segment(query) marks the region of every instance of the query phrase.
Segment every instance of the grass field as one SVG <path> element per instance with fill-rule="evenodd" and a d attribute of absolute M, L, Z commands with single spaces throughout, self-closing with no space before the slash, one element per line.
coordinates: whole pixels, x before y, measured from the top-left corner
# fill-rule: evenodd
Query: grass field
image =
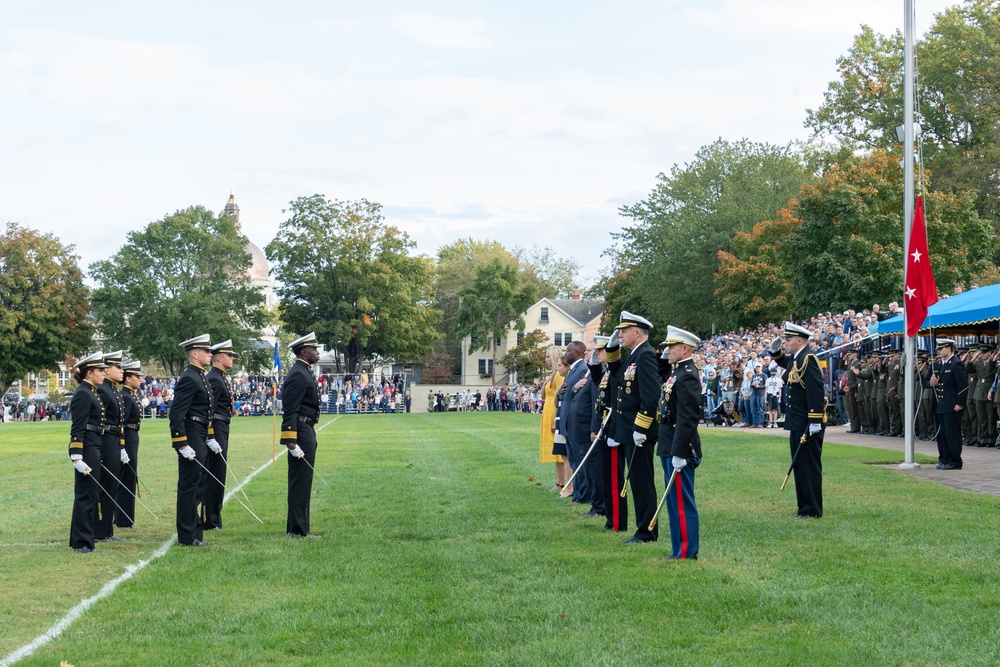
<path fill-rule="evenodd" d="M 870 463 L 893 461 L 892 453 L 828 444 L 824 451 L 825 517 L 818 521 L 794 521 L 794 488 L 777 492 L 788 463 L 787 439 L 703 429 L 706 458 L 697 475 L 702 544 L 698 562 L 670 561 L 666 523 L 659 544 L 630 545 L 551 493 L 553 469 L 536 463 L 538 418 L 527 414 L 448 414 L 346 417 L 321 423 L 317 469 L 335 490 L 315 481 L 311 520 L 322 541 L 285 538 L 285 459 L 281 458 L 245 485 L 252 506 L 267 524 L 261 525 L 232 500 L 225 506 L 223 531 L 207 533 L 208 549 L 172 548 L 85 612 L 62 635 L 17 665 L 222 665 L 980 665 L 1000 663 L 998 532 L 1000 500 L 939 487 Z M 68 423 L 0 424 L 2 523 L 0 527 L 0 660 L 50 627 L 76 604 L 158 549 L 174 534 L 173 506 L 176 466 L 164 422 L 144 423 L 139 473 L 167 514 L 160 521 L 138 514 L 146 538 L 129 531 L 125 543 L 101 544 L 96 554 L 77 555 L 67 547 L 73 472 L 66 458 Z M 271 460 L 271 420 L 248 417 L 234 421 L 230 460 L 241 479 Z"/>

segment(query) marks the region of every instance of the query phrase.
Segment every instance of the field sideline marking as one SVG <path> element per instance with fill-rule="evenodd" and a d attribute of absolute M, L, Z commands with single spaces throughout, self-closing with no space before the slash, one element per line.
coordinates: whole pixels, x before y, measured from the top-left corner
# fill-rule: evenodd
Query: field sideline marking
<path fill-rule="evenodd" d="M 109 595 L 122 583 L 130 579 L 154 560 L 166 554 L 177 538 L 176 532 L 147 559 L 126 567 L 122 574 L 108 582 L 94 595 L 83 600 L 71 609 L 44 633 L 29 643 L 15 650 L 0 660 L 0 667 L 8 667 L 18 661 L 31 655 L 37 650 L 56 639 L 93 604 Z M 265 464 L 255 470 L 225 496 L 224 502 L 287 451 L 287 447 L 273 459 L 269 459 Z M 318 432 L 341 417 L 339 415 L 316 430 Z"/>

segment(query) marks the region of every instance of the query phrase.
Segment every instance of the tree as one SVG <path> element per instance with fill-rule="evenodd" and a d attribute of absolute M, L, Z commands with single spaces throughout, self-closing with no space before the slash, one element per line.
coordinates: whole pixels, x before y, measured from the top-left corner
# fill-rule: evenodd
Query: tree
<path fill-rule="evenodd" d="M 0 395 L 5 394 L 12 383 L 29 373 L 58 368 L 58 363 L 84 351 L 90 345 L 93 329 L 89 318 L 88 289 L 83 283 L 83 276 L 71 246 L 64 246 L 55 236 L 28 229 L 15 223 L 8 223 L 5 231 L 0 237 L 0 390 Z"/>
<path fill-rule="evenodd" d="M 525 383 L 531 383 L 544 376 L 547 372 L 546 344 L 550 339 L 541 329 L 536 329 L 529 333 L 525 334 L 521 342 L 510 350 L 500 359 L 500 363 L 508 372 L 516 373 L 519 381 Z"/>
<path fill-rule="evenodd" d="M 247 275 L 252 259 L 245 249 L 247 241 L 238 233 L 234 219 L 226 215 L 216 215 L 201 206 L 192 206 L 148 224 L 144 230 L 130 232 L 124 246 L 110 258 L 90 265 L 91 275 L 98 285 L 93 294 L 93 307 L 99 321 L 101 335 L 108 347 L 127 349 L 138 359 L 159 361 L 168 373 L 176 375 L 184 368 L 184 353 L 177 345 L 181 340 L 204 333 L 210 333 L 213 340 L 232 339 L 238 352 L 250 351 L 266 319 L 263 308 L 264 298 L 259 289 L 252 285 Z"/>
<path fill-rule="evenodd" d="M 536 289 L 534 285 L 524 283 L 518 275 L 516 268 L 498 259 L 493 259 L 484 266 L 478 268 L 471 284 L 466 286 L 459 295 L 461 304 L 458 313 L 456 331 L 462 337 L 471 336 L 470 351 L 492 351 L 493 357 L 491 376 L 494 383 L 496 379 L 496 340 L 504 337 L 513 328 L 521 331 L 524 327 L 524 321 L 521 315 L 536 299 Z"/>
<path fill-rule="evenodd" d="M 788 208 L 780 209 L 774 219 L 757 223 L 750 233 L 737 232 L 733 240 L 733 252 L 719 251 L 720 267 L 715 276 L 716 295 L 727 310 L 734 315 L 735 321 L 742 326 L 752 326 L 762 323 L 784 321 L 793 310 L 794 278 L 789 268 L 781 261 L 780 252 L 790 241 L 795 229 L 802 224 L 792 212 L 799 202 L 793 199 Z"/>
<path fill-rule="evenodd" d="M 441 247 L 438 252 L 435 270 L 435 308 L 442 312 L 441 327 L 442 337 L 433 354 L 424 359 L 425 374 L 431 365 L 434 377 L 441 377 L 440 369 L 441 365 L 449 366 L 456 375 L 461 367 L 461 336 L 457 332 L 457 321 L 459 310 L 459 295 L 473 280 L 477 270 L 493 260 L 497 260 L 515 269 L 521 281 L 536 286 L 536 298 L 549 297 L 569 297 L 576 284 L 580 264 L 572 258 L 560 258 L 552 248 L 533 246 L 529 250 L 519 247 L 509 250 L 499 242 L 491 240 L 479 240 L 467 237 Z"/>
<path fill-rule="evenodd" d="M 922 126 L 924 162 L 934 176 L 936 188 L 943 191 L 970 190 L 977 194 L 977 211 L 994 222 L 1000 221 L 1000 183 L 995 166 L 1000 162 L 1000 35 L 1000 4 L 994 0 L 967 0 L 938 14 L 930 32 L 914 45 L 920 73 L 917 121 Z M 805 124 L 818 136 L 826 135 L 849 139 L 872 149 L 892 150 L 896 145 L 895 128 L 903 123 L 903 37 L 898 31 L 890 36 L 879 35 L 865 25 L 846 55 L 837 60 L 839 79 L 830 83 L 821 107 L 809 111 Z"/>
<path fill-rule="evenodd" d="M 655 187 L 646 200 L 621 209 L 621 214 L 636 223 L 616 236 L 621 245 L 610 253 L 621 270 L 635 270 L 629 281 L 635 292 L 627 301 L 640 304 L 639 312 L 661 327 L 671 323 L 700 332 L 709 332 L 716 324 L 727 327 L 733 324 L 715 293 L 713 278 L 719 267 L 718 250 L 731 252 L 735 232 L 749 232 L 755 223 L 769 219 L 796 194 L 807 177 L 800 160 L 790 148 L 753 143 L 746 140 L 734 143 L 720 140 L 699 150 L 692 162 L 683 166 L 675 165 L 669 175 L 659 174 Z"/>
<path fill-rule="evenodd" d="M 412 361 L 429 353 L 438 337 L 435 327 L 439 314 L 433 307 L 433 261 L 427 257 L 409 255 L 415 244 L 404 231 L 385 224 L 379 204 L 362 199 L 355 202 L 325 199 L 321 194 L 300 198 L 290 203 L 290 217 L 281 223 L 277 237 L 267 246 L 266 251 L 276 277 L 283 285 L 278 289 L 282 318 L 287 325 L 302 333 L 314 330 L 319 340 L 338 352 L 344 359 L 347 373 L 356 373 L 366 360 Z"/>

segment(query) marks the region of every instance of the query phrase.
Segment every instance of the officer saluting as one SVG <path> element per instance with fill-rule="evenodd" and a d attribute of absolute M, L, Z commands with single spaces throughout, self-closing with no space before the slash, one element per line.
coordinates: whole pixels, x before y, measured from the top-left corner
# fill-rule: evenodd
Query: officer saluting
<path fill-rule="evenodd" d="M 205 496 L 203 504 L 203 518 L 204 530 L 218 530 L 222 528 L 221 513 L 224 497 L 227 468 L 229 431 L 233 405 L 231 387 L 228 373 L 233 365 L 235 355 L 231 339 L 209 347 L 212 354 L 212 367 L 205 375 L 212 392 L 214 406 L 212 420 L 216 445 L 209 445 L 212 452 L 205 463 L 208 470 L 217 479 L 207 478 Z"/>
<path fill-rule="evenodd" d="M 699 551 L 699 518 L 694 494 L 695 470 L 701 462 L 702 454 L 698 425 L 701 419 L 701 376 L 693 361 L 693 352 L 701 341 L 695 334 L 669 325 L 667 335 L 663 344 L 667 346 L 664 354 L 670 363 L 670 371 L 660 377 L 663 381 L 659 407 L 659 438 L 658 451 L 667 480 L 673 471 L 677 471 L 674 486 L 666 500 L 670 528 L 672 549 L 670 559 L 696 559 Z"/>
<path fill-rule="evenodd" d="M 69 455 L 75 469 L 74 497 L 69 546 L 79 553 L 89 553 L 95 550 L 95 524 L 98 502 L 102 438 L 105 426 L 104 408 L 96 388 L 103 382 L 106 368 L 102 352 L 96 352 L 78 361 L 74 368 L 74 376 L 79 384 L 70 401 L 72 420 L 70 431 Z"/>
<path fill-rule="evenodd" d="M 935 401 L 934 413 L 938 426 L 937 442 L 939 451 L 938 469 L 961 469 L 963 464 L 961 456 L 962 448 L 961 414 L 965 408 L 968 397 L 969 382 L 965 365 L 955 354 L 956 342 L 950 339 L 938 339 L 937 348 L 940 361 L 932 364 L 931 374 L 925 376 L 924 385 L 933 389 Z"/>
<path fill-rule="evenodd" d="M 784 428 L 790 432 L 790 446 L 796 489 L 798 511 L 792 518 L 820 518 L 823 512 L 822 499 L 822 466 L 821 461 L 825 416 L 825 400 L 822 374 L 817 356 L 808 350 L 809 330 L 787 321 L 784 326 L 784 343 L 777 337 L 771 344 L 772 359 L 786 370 L 784 380 L 788 389 L 787 413 Z"/>
<path fill-rule="evenodd" d="M 609 371 L 616 375 L 621 372 L 615 417 L 617 425 L 614 440 L 624 445 L 629 467 L 628 473 L 636 515 L 637 531 L 627 542 L 640 543 L 656 541 L 658 536 L 658 526 L 648 529 L 658 504 L 653 463 L 654 449 L 658 433 L 655 422 L 659 391 L 657 355 L 647 341 L 652 323 L 642 317 L 623 310 L 620 321 L 606 346 Z M 621 344 L 632 351 L 625 362 L 621 361 Z"/>
<path fill-rule="evenodd" d="M 120 483 L 116 497 L 117 505 L 120 509 L 115 513 L 115 525 L 124 528 L 133 527 L 134 521 L 135 495 L 137 491 L 137 461 L 141 415 L 141 410 L 135 396 L 135 392 L 141 384 L 141 365 L 137 360 L 122 365 L 123 383 L 120 393 L 123 407 L 122 418 L 122 433 L 125 443 L 125 455 L 122 459 L 122 464 L 119 477 Z"/>
<path fill-rule="evenodd" d="M 288 536 L 297 538 L 306 537 L 319 538 L 310 532 L 310 500 L 316 450 L 316 438 L 314 429 L 319 413 L 319 390 L 310 368 L 319 360 L 316 337 L 314 332 L 293 341 L 289 346 L 297 359 L 287 375 L 282 386 L 282 411 L 281 444 L 288 447 L 288 512 L 286 530 Z"/>
<path fill-rule="evenodd" d="M 178 345 L 186 351 L 188 364 L 175 386 L 174 395 L 169 414 L 172 444 L 178 454 L 178 479 L 176 513 L 176 521 L 179 544 L 200 547 L 206 544 L 203 540 L 203 528 L 199 512 L 205 492 L 205 479 L 204 468 L 199 463 L 207 460 L 208 440 L 214 442 L 214 430 L 211 420 L 214 414 L 213 395 L 205 376 L 205 370 L 211 362 L 210 341 L 209 333 L 184 341 Z"/>
<path fill-rule="evenodd" d="M 602 441 L 597 446 L 600 450 L 605 513 L 606 520 L 605 529 L 617 532 L 627 529 L 627 499 L 620 498 L 624 483 L 625 462 L 619 445 L 610 435 L 615 433 L 616 424 L 614 412 L 617 406 L 618 378 L 608 370 L 606 349 L 610 336 L 594 336 L 595 347 L 588 364 L 592 379 L 599 386 L 590 432 L 597 434 L 600 430 L 602 421 L 606 419 Z"/>

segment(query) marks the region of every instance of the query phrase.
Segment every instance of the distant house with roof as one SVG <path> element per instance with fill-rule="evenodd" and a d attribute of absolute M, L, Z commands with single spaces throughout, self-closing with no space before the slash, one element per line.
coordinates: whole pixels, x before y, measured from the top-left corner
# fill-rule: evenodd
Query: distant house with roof
<path fill-rule="evenodd" d="M 580 290 L 574 290 L 572 298 L 564 299 L 541 298 L 522 314 L 524 322 L 524 331 L 509 331 L 506 337 L 495 340 L 497 361 L 522 341 L 524 335 L 537 329 L 543 331 L 549 338 L 549 345 L 563 347 L 576 340 L 588 343 L 599 330 L 605 301 L 581 299 Z M 491 386 L 493 350 L 471 352 L 472 338 L 466 337 L 462 342 L 462 386 Z M 498 366 L 496 374 L 497 385 L 506 385 L 514 382 L 517 378 L 511 378 L 502 366 Z"/>

